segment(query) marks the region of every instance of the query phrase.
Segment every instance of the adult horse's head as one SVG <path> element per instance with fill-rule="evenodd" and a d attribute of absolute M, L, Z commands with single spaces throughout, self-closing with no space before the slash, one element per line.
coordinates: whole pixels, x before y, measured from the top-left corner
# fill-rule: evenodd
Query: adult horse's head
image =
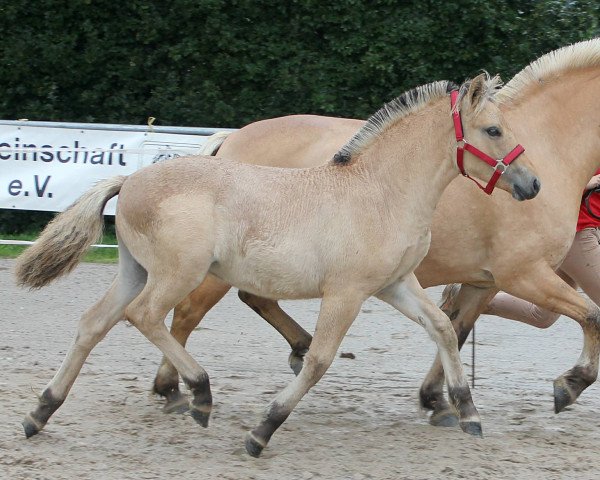
<path fill-rule="evenodd" d="M 481 189 L 490 195 L 495 185 L 511 194 L 514 198 L 520 201 L 533 198 L 538 194 L 541 185 L 528 158 L 510 130 L 494 100 L 494 95 L 501 82 L 498 77 L 491 78 L 485 73 L 462 85 L 460 89 L 451 93 L 451 100 L 457 146 L 457 165 L 462 174 L 474 180 Z M 476 181 L 475 178 L 487 183 L 485 186 Z"/>

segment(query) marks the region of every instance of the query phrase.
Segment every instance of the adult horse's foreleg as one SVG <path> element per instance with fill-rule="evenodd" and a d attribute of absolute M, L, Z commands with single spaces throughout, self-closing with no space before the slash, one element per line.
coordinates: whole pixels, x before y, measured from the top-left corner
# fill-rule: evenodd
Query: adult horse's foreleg
<path fill-rule="evenodd" d="M 37 434 L 46 424 L 50 417 L 62 404 L 66 398 L 84 363 L 91 351 L 117 322 L 123 319 L 126 306 L 136 297 L 143 288 L 146 277 L 145 271 L 133 261 L 129 263 L 125 260 L 132 260 L 125 248 L 120 248 L 120 271 L 107 292 L 102 299 L 84 313 L 80 320 L 76 337 L 58 371 L 39 397 L 38 407 L 26 416 L 23 422 L 24 431 L 27 437 Z"/>
<path fill-rule="evenodd" d="M 465 285 L 454 284 L 444 291 L 445 297 L 440 308 L 449 317 L 456 332 L 459 350 L 463 346 L 477 319 L 491 298 L 497 293 L 497 289 L 486 289 L 464 284 Z M 433 364 L 422 385 L 419 392 L 420 404 L 422 408 L 433 411 L 429 420 L 432 425 L 439 426 L 454 426 L 457 422 L 455 415 L 445 398 L 443 393 L 444 381 L 444 369 L 438 352 Z"/>
<path fill-rule="evenodd" d="M 302 368 L 304 356 L 307 353 L 311 343 L 312 336 L 307 332 L 285 312 L 282 310 L 277 301 L 272 300 L 257 296 L 243 291 L 239 291 L 239 298 L 251 308 L 279 332 L 289 344 L 292 350 L 289 356 L 288 361 L 290 366 L 297 376 Z"/>
<path fill-rule="evenodd" d="M 212 275 L 208 275 L 200 285 L 176 306 L 170 332 L 173 337 L 184 347 L 190 334 L 198 325 L 209 310 L 221 300 L 231 287 L 229 284 L 225 283 Z M 182 413 L 188 410 L 189 405 L 186 396 L 179 391 L 179 375 L 176 369 L 165 355 L 162 360 L 153 384 L 153 392 L 166 398 L 166 403 L 163 410 L 168 413 L 175 412 Z"/>
<path fill-rule="evenodd" d="M 299 375 L 282 391 L 268 407 L 261 423 L 247 434 L 245 445 L 249 454 L 258 457 L 274 433 L 287 418 L 298 403 L 311 387 L 315 385 L 328 369 L 335 357 L 338 348 L 346 332 L 356 317 L 365 298 L 357 292 L 351 291 L 340 294 L 324 296 L 322 302 L 315 332 L 312 342 Z"/>
<path fill-rule="evenodd" d="M 582 351 L 576 365 L 557 378 L 554 382 L 554 391 L 555 413 L 558 413 L 576 400 L 583 391 L 597 379 L 600 356 L 600 308 L 594 303 L 584 298 L 548 267 L 513 279 L 505 285 L 499 285 L 501 289 L 510 294 L 531 302 L 544 309 L 568 316 L 578 322 L 582 328 L 584 337 L 584 343 Z"/>
<path fill-rule="evenodd" d="M 414 274 L 410 274 L 400 281 L 379 292 L 376 297 L 388 303 L 414 321 L 424 327 L 430 336 L 437 344 L 440 358 L 443 365 L 451 403 L 458 413 L 459 423 L 463 431 L 473 435 L 481 436 L 482 432 L 480 418 L 472 399 L 466 376 L 463 370 L 458 348 L 457 337 L 448 318 L 429 298 L 418 282 Z"/>
<path fill-rule="evenodd" d="M 554 381 L 555 412 L 559 413 L 567 406 L 573 403 L 584 390 L 597 379 L 600 353 L 600 310 L 597 305 L 583 297 L 547 265 L 543 265 L 537 269 L 533 268 L 524 274 L 516 274 L 512 272 L 506 279 L 496 274 L 496 286 L 514 296 L 535 304 L 542 309 L 570 317 L 579 323 L 582 328 L 584 336 L 584 346 L 576 365 Z M 460 295 L 451 303 L 453 310 L 446 312 L 450 315 L 459 310 L 455 323 L 460 323 L 464 332 L 469 318 L 463 317 L 462 295 Z M 439 383 L 440 371 L 435 365 L 428 375 L 424 387 L 426 392 L 432 389 L 431 384 Z"/>

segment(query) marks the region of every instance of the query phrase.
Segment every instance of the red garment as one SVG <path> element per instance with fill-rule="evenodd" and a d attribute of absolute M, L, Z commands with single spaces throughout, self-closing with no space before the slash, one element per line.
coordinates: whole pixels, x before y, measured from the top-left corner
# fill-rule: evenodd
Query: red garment
<path fill-rule="evenodd" d="M 596 219 L 589 214 L 587 208 L 582 200 L 580 207 L 579 215 L 577 225 L 577 230 L 578 232 L 586 228 L 593 228 L 600 227 L 600 220 Z M 592 193 L 589 199 L 589 204 L 590 208 L 595 215 L 600 216 L 600 193 Z M 600 174 L 600 169 L 594 174 L 596 175 Z M 583 194 L 587 193 L 587 191 Z"/>

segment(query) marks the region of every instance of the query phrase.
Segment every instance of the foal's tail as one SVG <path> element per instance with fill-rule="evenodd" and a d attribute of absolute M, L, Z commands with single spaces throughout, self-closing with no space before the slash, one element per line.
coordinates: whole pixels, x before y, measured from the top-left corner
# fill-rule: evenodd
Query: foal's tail
<path fill-rule="evenodd" d="M 216 155 L 219 149 L 225 140 L 232 132 L 228 131 L 221 131 L 209 136 L 207 140 L 203 146 L 199 154 L 204 155 L 212 156 Z"/>
<path fill-rule="evenodd" d="M 116 176 L 100 182 L 83 195 L 66 210 L 54 218 L 45 228 L 36 242 L 17 259 L 16 270 L 17 283 L 21 286 L 27 286 L 33 289 L 43 287 L 55 279 L 70 272 L 79 262 L 89 247 L 101 238 L 103 227 L 103 210 L 108 200 L 117 195 L 125 181 L 126 176 Z"/>

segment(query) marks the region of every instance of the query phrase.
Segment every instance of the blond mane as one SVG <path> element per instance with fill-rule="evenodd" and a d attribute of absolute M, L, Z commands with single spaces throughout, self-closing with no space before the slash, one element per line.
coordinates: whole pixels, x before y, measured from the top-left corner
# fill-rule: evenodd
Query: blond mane
<path fill-rule="evenodd" d="M 579 42 L 550 52 L 542 56 L 530 64 L 514 76 L 496 95 L 496 100 L 501 103 L 517 100 L 528 86 L 539 83 L 548 81 L 559 76 L 566 71 L 589 67 L 600 66 L 600 37 L 590 40 Z"/>
<path fill-rule="evenodd" d="M 411 113 L 419 111 L 436 99 L 446 96 L 453 90 L 459 89 L 459 98 L 457 102 L 457 109 L 462 98 L 468 90 L 470 85 L 470 79 L 459 86 L 449 81 L 437 81 L 417 87 L 408 91 L 386 104 L 370 117 L 367 122 L 333 158 L 331 163 L 339 165 L 349 165 L 353 158 L 368 147 L 388 129 L 397 122 Z M 484 71 L 486 79 L 480 96 L 481 100 L 476 107 L 476 114 L 480 111 L 487 100 L 491 100 L 497 92 L 501 82 L 498 76 L 491 77 Z"/>

